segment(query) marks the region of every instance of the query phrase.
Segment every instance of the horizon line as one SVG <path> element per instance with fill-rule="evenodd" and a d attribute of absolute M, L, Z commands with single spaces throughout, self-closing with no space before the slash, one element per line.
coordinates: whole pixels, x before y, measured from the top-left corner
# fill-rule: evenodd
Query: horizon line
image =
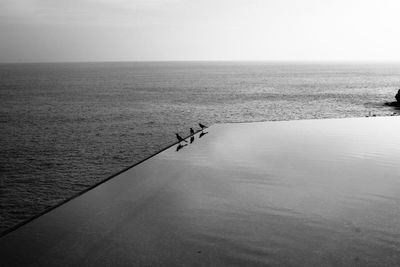
<path fill-rule="evenodd" d="M 216 59 L 210 60 L 204 60 L 195 59 L 191 60 L 97 60 L 93 61 L 87 60 L 88 61 L 83 60 L 57 61 L 10 61 L 0 62 L 0 65 L 11 64 L 68 64 L 85 63 L 89 64 L 100 63 L 202 63 L 200 62 L 208 63 L 206 62 L 213 63 L 273 63 L 290 63 L 297 64 L 295 63 L 310 64 L 341 64 L 357 64 L 361 63 L 366 64 L 400 64 L 400 60 L 232 60 L 228 60 L 224 59 L 220 60 Z"/>

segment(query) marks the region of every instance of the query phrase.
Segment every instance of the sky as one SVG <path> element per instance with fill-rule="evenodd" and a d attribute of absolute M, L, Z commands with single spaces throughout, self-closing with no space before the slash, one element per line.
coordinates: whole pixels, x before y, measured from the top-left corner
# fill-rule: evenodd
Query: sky
<path fill-rule="evenodd" d="M 394 0 L 0 0 L 0 62 L 58 62 L 81 61 L 163 61 L 178 60 L 313 61 L 400 61 L 400 0 Z"/>

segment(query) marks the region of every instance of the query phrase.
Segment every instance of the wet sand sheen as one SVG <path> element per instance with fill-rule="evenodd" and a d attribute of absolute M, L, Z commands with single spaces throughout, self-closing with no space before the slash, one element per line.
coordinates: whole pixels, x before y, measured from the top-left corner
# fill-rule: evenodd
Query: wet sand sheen
<path fill-rule="evenodd" d="M 394 266 L 400 264 L 400 197 L 400 136 L 400 119 L 395 117 L 343 119 L 231 124 L 222 124 L 211 126 L 200 140 L 196 134 L 194 142 L 178 151 L 173 147 L 152 158 L 0 239 L 0 251 L 4 252 L 4 263 L 12 265 L 23 265 L 33 262 L 36 266 L 71 264 L 82 264 L 91 266 L 122 265 L 283 265 L 302 266 L 325 265 Z"/>

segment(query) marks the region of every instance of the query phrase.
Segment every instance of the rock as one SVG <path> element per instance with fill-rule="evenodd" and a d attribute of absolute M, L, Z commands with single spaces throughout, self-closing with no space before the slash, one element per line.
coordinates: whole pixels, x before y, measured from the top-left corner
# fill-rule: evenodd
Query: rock
<path fill-rule="evenodd" d="M 399 88 L 397 95 L 396 93 L 395 97 L 398 103 L 400 103 L 400 89 Z"/>

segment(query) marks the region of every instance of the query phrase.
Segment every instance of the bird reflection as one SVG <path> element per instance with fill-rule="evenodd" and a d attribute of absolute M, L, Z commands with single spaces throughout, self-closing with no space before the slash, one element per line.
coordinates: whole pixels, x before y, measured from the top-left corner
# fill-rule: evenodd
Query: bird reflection
<path fill-rule="evenodd" d="M 183 147 L 187 146 L 187 144 L 181 145 L 183 144 L 179 144 L 176 149 L 176 151 L 178 151 L 182 149 Z"/>
<path fill-rule="evenodd" d="M 209 133 L 207 132 L 201 132 L 199 136 L 199 138 L 203 137 L 205 135 Z"/>
<path fill-rule="evenodd" d="M 193 135 L 190 139 L 190 144 L 193 143 L 194 139 L 194 137 Z"/>

